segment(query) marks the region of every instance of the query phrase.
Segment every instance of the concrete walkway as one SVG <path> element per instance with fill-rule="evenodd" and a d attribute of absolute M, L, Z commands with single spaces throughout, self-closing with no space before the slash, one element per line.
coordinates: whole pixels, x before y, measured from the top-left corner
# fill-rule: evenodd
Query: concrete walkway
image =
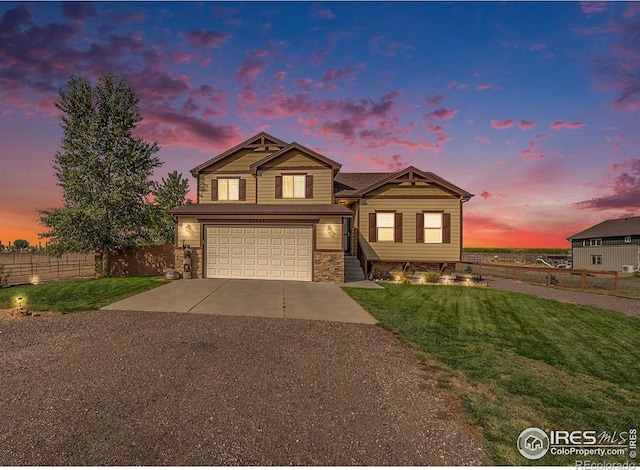
<path fill-rule="evenodd" d="M 179 280 L 105 306 L 100 310 L 119 310 L 215 314 L 220 315 L 270 317 L 277 318 L 291 318 L 356 323 L 374 324 L 378 322 L 353 300 L 337 285 L 305 282 L 257 280 L 201 279 Z"/>

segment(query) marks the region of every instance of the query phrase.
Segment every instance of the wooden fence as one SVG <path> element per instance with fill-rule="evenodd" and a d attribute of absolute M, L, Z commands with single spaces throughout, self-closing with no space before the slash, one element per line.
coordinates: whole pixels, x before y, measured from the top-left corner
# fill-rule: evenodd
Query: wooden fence
<path fill-rule="evenodd" d="M 480 263 L 462 263 L 456 268 L 465 270 L 464 266 L 470 266 L 472 272 L 481 276 L 492 276 L 516 280 L 538 284 L 542 284 L 547 286 L 570 287 L 576 287 L 585 288 L 590 287 L 618 290 L 618 273 L 611 271 L 596 271 L 543 268 L 524 266 L 520 266 Z"/>
<path fill-rule="evenodd" d="M 93 253 L 78 253 L 70 254 L 57 258 L 38 253 L 0 253 L 0 266 L 2 266 L 2 276 L 6 276 L 6 281 L 1 285 L 35 284 L 47 281 L 77 278 L 91 278 L 95 276 L 95 257 Z M 165 268 L 175 268 L 174 245 L 152 245 L 150 246 L 134 246 L 125 248 L 117 254 L 112 256 L 112 275 L 116 277 L 151 276 L 162 275 Z"/>

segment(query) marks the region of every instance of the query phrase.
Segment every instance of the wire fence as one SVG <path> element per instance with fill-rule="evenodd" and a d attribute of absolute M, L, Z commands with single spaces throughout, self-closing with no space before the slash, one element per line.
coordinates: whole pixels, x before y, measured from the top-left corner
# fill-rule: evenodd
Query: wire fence
<path fill-rule="evenodd" d="M 457 269 L 484 277 L 491 276 L 542 285 L 575 288 L 591 288 L 613 290 L 618 290 L 618 272 L 577 270 L 542 268 L 522 266 L 511 266 L 495 264 L 475 263 L 460 263 Z"/>
<path fill-rule="evenodd" d="M 36 283 L 60 279 L 83 278 L 93 277 L 95 272 L 95 260 L 93 254 L 75 253 L 56 258 L 36 253 L 1 253 L 0 257 L 2 285 L 7 286 L 29 283 Z"/>

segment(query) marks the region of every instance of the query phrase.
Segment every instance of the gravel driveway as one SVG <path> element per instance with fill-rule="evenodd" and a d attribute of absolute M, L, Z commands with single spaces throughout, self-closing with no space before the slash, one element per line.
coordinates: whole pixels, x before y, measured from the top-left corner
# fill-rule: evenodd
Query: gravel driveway
<path fill-rule="evenodd" d="M 382 329 L 369 325 L 272 318 L 229 317 L 210 315 L 116 311 L 94 312 L 0 320 L 0 465 L 437 465 L 491 465 L 486 443 L 465 421 L 455 401 L 436 386 L 418 364 L 411 351 Z"/>

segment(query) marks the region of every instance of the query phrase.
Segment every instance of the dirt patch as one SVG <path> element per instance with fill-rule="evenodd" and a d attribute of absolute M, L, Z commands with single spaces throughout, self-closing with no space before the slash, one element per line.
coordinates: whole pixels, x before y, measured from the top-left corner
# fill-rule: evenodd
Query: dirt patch
<path fill-rule="evenodd" d="M 22 314 L 15 313 L 15 309 L 0 309 L 0 321 L 4 320 L 9 321 L 13 320 L 16 321 L 22 320 L 26 320 L 37 317 L 48 317 L 59 316 L 63 314 L 61 312 L 49 311 L 26 311 Z"/>

